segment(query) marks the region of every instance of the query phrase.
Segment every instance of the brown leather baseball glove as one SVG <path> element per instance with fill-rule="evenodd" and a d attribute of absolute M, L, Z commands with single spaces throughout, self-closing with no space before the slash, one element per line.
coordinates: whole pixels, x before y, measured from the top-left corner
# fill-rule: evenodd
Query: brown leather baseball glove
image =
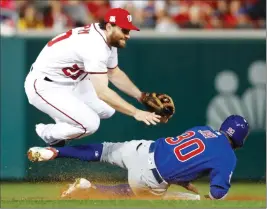
<path fill-rule="evenodd" d="M 167 123 L 170 118 L 172 117 L 175 112 L 175 106 L 172 99 L 169 95 L 161 93 L 142 93 L 142 96 L 140 100 L 142 104 L 146 107 L 148 111 L 153 112 L 154 112 L 162 117 L 160 119 L 162 123 Z"/>

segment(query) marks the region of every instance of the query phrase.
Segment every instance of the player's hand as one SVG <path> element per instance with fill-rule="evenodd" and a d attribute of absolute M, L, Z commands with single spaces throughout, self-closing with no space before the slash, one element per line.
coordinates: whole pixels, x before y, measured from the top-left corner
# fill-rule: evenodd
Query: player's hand
<path fill-rule="evenodd" d="M 208 195 L 204 195 L 204 198 L 207 200 L 211 200 L 210 196 Z"/>
<path fill-rule="evenodd" d="M 149 112 L 140 110 L 136 110 L 136 112 L 134 116 L 135 119 L 139 121 L 142 121 L 148 125 L 152 124 L 155 125 L 160 122 L 160 120 L 161 116 L 154 113 Z"/>
<path fill-rule="evenodd" d="M 196 193 L 194 194 L 199 194 L 199 192 L 195 185 L 189 182 L 184 182 L 186 183 L 180 183 L 179 185 L 183 187 L 189 191 Z"/>
<path fill-rule="evenodd" d="M 199 194 L 199 192 L 195 185 L 191 183 L 189 183 L 185 188 L 189 191 L 191 191 L 195 193 L 195 194 Z"/>

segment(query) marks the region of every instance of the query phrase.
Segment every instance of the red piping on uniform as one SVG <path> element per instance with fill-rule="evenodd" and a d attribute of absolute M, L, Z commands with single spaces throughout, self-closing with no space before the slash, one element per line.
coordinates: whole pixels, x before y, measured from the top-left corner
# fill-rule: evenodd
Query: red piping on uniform
<path fill-rule="evenodd" d="M 83 128 L 81 129 L 84 129 L 84 133 L 83 133 L 80 135 L 76 137 L 71 139 L 71 140 L 74 139 L 78 138 L 85 134 L 87 130 L 86 129 L 83 125 L 68 115 L 62 111 L 60 110 L 56 107 L 50 103 L 40 95 L 37 91 L 36 86 L 36 84 L 37 78 L 34 82 L 34 88 L 37 95 L 44 101 L 49 105 L 51 106 L 63 114 L 67 117 L 72 120 Z"/>
<path fill-rule="evenodd" d="M 107 72 L 89 72 L 89 74 L 107 74 Z"/>
<path fill-rule="evenodd" d="M 119 66 L 117 64 L 116 66 L 112 68 L 107 68 L 110 70 L 112 70 L 116 68 L 117 67 Z"/>
<path fill-rule="evenodd" d="M 93 24 L 94 27 L 96 31 L 100 34 L 107 45 L 110 49 L 111 51 L 111 48 L 108 44 L 104 37 L 103 36 L 97 29 L 95 26 L 95 24 Z"/>

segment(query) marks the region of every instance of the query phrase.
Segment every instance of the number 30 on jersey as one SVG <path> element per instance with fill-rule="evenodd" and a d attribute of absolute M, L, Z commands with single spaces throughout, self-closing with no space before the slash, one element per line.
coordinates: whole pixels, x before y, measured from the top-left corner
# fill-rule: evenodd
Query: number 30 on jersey
<path fill-rule="evenodd" d="M 175 137 L 169 137 L 165 139 L 166 143 L 170 145 L 176 145 L 173 150 L 176 157 L 179 161 L 184 162 L 190 159 L 195 157 L 205 151 L 205 145 L 201 139 L 193 137 L 195 136 L 195 132 L 193 131 L 188 131 L 181 135 L 174 138 Z M 183 150 L 192 146 L 197 147 L 187 153 L 182 154 L 182 150 Z"/>

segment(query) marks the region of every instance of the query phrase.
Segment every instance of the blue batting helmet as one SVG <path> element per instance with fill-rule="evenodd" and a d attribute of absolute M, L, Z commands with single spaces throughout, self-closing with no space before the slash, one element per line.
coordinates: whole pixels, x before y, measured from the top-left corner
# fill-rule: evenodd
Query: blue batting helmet
<path fill-rule="evenodd" d="M 227 117 L 220 127 L 220 130 L 224 132 L 231 140 L 233 144 L 233 148 L 238 148 L 243 146 L 246 138 L 249 132 L 249 125 L 245 118 L 241 117 L 243 116 L 236 115 L 232 115 L 228 117 Z"/>

